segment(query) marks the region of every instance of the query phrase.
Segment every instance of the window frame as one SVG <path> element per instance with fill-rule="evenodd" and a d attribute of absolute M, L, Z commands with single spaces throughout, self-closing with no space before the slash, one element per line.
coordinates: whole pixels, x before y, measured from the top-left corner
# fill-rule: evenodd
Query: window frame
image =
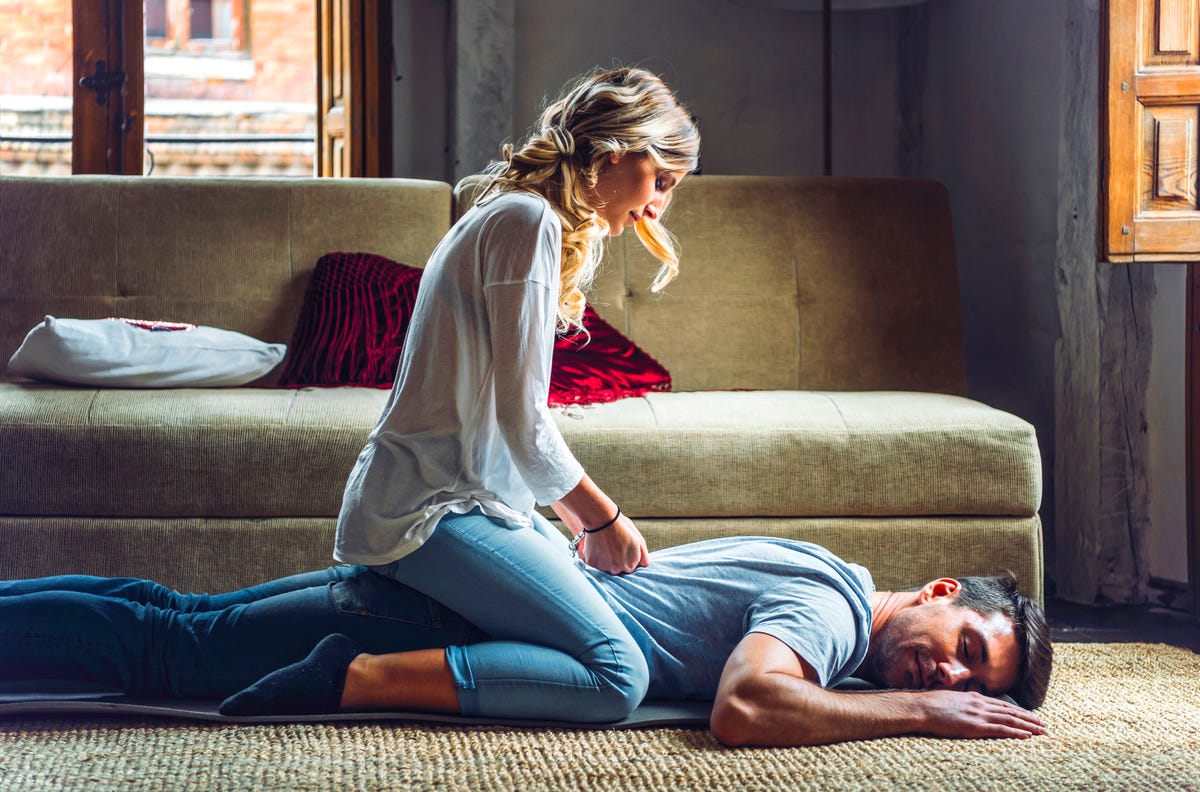
<path fill-rule="evenodd" d="M 153 36 L 147 31 L 147 56 L 173 56 L 180 54 L 195 56 L 229 55 L 234 54 L 249 57 L 249 44 L 248 25 L 249 17 L 248 0 L 223 0 L 230 7 L 231 35 L 227 38 L 200 37 L 192 36 L 193 0 L 144 0 L 145 3 L 161 4 L 164 17 L 165 30 L 162 36 Z M 210 3 L 223 1 L 209 0 Z"/>

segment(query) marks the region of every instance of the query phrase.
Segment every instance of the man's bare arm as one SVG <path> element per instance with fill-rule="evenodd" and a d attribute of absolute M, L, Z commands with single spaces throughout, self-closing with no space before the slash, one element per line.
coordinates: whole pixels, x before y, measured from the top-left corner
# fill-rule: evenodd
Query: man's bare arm
<path fill-rule="evenodd" d="M 922 691 L 842 692 L 820 688 L 814 669 L 781 641 L 763 633 L 750 633 L 741 641 L 727 661 L 719 684 L 711 720 L 711 731 L 717 739 L 728 745 L 768 745 L 781 746 L 814 745 L 905 734 L 924 734 L 947 737 L 1025 738 L 1045 732 L 1044 724 L 1035 715 L 1015 705 L 976 693 L 946 690 Z"/>

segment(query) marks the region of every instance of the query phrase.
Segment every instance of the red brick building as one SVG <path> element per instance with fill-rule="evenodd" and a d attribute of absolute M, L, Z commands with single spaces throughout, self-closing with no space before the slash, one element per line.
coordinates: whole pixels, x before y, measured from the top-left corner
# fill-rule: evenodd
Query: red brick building
<path fill-rule="evenodd" d="M 315 92 L 314 0 L 144 0 L 147 150 L 145 171 L 154 175 L 309 175 L 313 172 Z M 0 0 L 0 174 L 53 174 L 70 172 L 72 57 L 71 0 Z"/>

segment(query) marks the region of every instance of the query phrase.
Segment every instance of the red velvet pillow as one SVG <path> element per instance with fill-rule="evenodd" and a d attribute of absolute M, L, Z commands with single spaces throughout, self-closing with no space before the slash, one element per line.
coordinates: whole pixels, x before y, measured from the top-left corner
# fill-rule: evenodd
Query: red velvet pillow
<path fill-rule="evenodd" d="M 314 268 L 279 381 L 280 387 L 347 386 L 390 387 L 395 375 L 401 349 L 411 316 L 422 270 L 374 254 L 334 252 L 321 257 Z"/>
<path fill-rule="evenodd" d="M 422 270 L 367 253 L 328 253 L 318 261 L 308 287 L 279 382 L 281 387 L 332 386 L 359 386 L 391 388 L 416 297 Z M 591 338 L 581 332 L 555 340 L 549 402 L 553 406 L 605 402 L 671 388 L 671 376 L 660 364 L 586 306 L 583 320 Z"/>
<path fill-rule="evenodd" d="M 615 401 L 622 398 L 642 395 L 650 391 L 670 391 L 671 376 L 660 363 L 606 322 L 589 305 L 585 308 L 583 323 L 591 337 L 581 332 L 560 338 L 555 341 L 549 399 L 550 406 L 561 406 Z"/>

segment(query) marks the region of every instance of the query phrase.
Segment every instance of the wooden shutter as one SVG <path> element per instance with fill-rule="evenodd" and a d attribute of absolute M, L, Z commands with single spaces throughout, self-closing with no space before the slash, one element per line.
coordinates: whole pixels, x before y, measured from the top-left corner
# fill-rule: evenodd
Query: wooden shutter
<path fill-rule="evenodd" d="M 318 0 L 317 15 L 318 106 L 317 111 L 317 172 L 320 176 L 343 177 L 385 177 L 391 175 L 391 17 L 389 0 Z"/>
<path fill-rule="evenodd" d="M 1115 262 L 1200 260 L 1200 205 L 1197 198 L 1200 125 L 1200 0 L 1108 0 L 1105 17 L 1102 56 L 1106 58 L 1101 78 L 1103 86 L 1101 160 L 1101 259 Z"/>
<path fill-rule="evenodd" d="M 111 174 L 140 175 L 143 171 L 143 48 L 141 0 L 72 0 L 72 27 L 74 59 L 72 171 L 77 174 Z"/>

